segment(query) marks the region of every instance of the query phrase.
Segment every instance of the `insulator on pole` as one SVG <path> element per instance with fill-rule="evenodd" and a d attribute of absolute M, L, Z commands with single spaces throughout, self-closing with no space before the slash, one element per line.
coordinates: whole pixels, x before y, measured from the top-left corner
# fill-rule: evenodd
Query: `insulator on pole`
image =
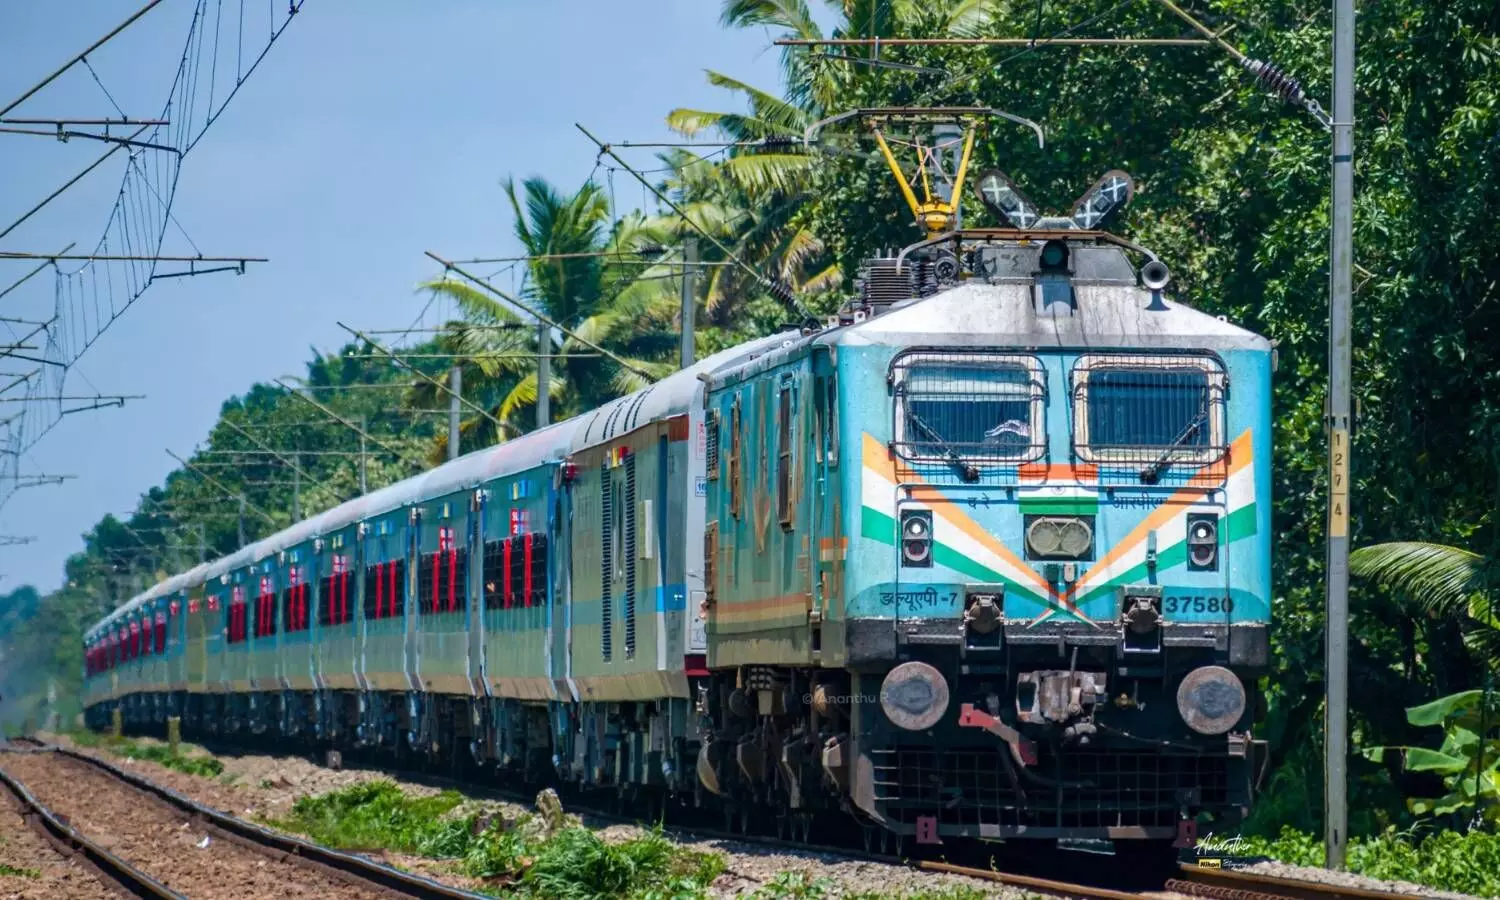
<path fill-rule="evenodd" d="M 1274 63 L 1248 58 L 1244 58 L 1241 63 L 1252 75 L 1258 84 L 1276 94 L 1289 103 L 1305 103 L 1306 95 L 1298 80 L 1287 73 Z"/>

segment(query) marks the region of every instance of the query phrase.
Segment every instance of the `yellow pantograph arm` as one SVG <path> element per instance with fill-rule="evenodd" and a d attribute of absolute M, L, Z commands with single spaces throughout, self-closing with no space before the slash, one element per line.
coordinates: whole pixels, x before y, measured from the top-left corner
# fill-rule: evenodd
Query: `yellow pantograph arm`
<path fill-rule="evenodd" d="M 966 132 L 961 159 L 955 177 L 950 208 L 957 209 L 961 201 L 962 192 L 971 158 L 971 153 L 976 131 L 976 126 L 970 122 Z"/>
<path fill-rule="evenodd" d="M 900 187 L 902 192 L 914 215 L 920 222 L 920 206 L 914 193 L 884 137 L 879 127 L 873 129 L 878 146 Z"/>

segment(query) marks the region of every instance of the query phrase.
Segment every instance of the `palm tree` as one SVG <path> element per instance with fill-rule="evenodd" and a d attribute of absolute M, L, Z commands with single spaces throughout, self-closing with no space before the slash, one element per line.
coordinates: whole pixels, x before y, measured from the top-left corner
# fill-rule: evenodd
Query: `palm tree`
<path fill-rule="evenodd" d="M 807 197 L 804 189 L 785 190 L 774 183 L 748 184 L 742 176 L 748 169 L 736 172 L 707 158 L 679 149 L 659 157 L 672 172 L 662 187 L 687 216 L 672 215 L 654 219 L 651 225 L 678 240 L 707 233 L 726 246 L 734 258 L 748 262 L 755 272 L 772 275 L 802 300 L 813 299 L 837 287 L 843 279 L 839 268 L 829 260 L 823 240 L 797 220 L 796 213 Z M 756 322 L 757 316 L 746 315 L 749 304 L 770 305 L 763 282 L 740 266 L 729 264 L 730 257 L 706 241 L 700 241 L 704 259 L 715 264 L 701 292 L 705 322 L 741 339 L 758 335 L 765 325 L 785 320 L 778 305 L 770 313 L 775 322 Z"/>
<path fill-rule="evenodd" d="M 555 418 L 571 415 L 638 388 L 670 372 L 677 339 L 671 330 L 678 303 L 663 274 L 641 266 L 643 251 L 659 246 L 666 234 L 637 214 L 613 222 L 606 193 L 590 180 L 572 195 L 563 195 L 542 178 L 525 180 L 519 193 L 509 179 L 503 187 L 515 215 L 515 233 L 530 257 L 520 300 L 572 334 L 549 328 L 552 362 L 548 386 Z M 536 355 L 539 345 L 536 320 L 467 281 L 450 275 L 421 286 L 453 299 L 465 318 L 449 324 L 439 343 L 463 366 L 464 395 L 487 409 L 489 417 L 474 415 L 460 423 L 464 442 L 481 445 L 509 439 L 534 427 L 537 395 Z M 413 390 L 413 404 L 440 400 L 441 389 L 425 384 Z M 446 435 L 438 437 L 436 455 L 445 455 Z M 617 358 L 612 360 L 583 341 L 603 347 Z"/>
<path fill-rule="evenodd" d="M 1350 571 L 1385 587 L 1413 611 L 1435 618 L 1457 619 L 1464 629 L 1466 642 L 1483 656 L 1490 666 L 1500 665 L 1500 604 L 1496 600 L 1498 570 L 1494 560 L 1461 548 L 1425 542 L 1391 542 L 1367 546 L 1354 551 L 1350 557 Z"/>

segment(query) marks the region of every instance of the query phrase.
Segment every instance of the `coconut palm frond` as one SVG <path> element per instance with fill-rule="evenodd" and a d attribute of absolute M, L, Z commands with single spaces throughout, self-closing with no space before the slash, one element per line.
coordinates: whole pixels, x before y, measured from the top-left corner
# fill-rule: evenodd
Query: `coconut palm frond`
<path fill-rule="evenodd" d="M 623 367 L 617 367 L 611 378 L 611 387 L 618 394 L 623 396 L 646 388 L 656 381 L 669 375 L 677 369 L 676 363 L 651 362 L 643 360 L 629 360 L 633 368 L 647 372 L 650 377 L 644 377 L 637 372 Z"/>
<path fill-rule="evenodd" d="M 838 264 L 834 263 L 803 281 L 799 287 L 800 292 L 810 294 L 822 294 L 837 290 L 843 283 L 844 278 L 842 270 Z"/>
<path fill-rule="evenodd" d="M 1391 542 L 1360 548 L 1349 555 L 1351 573 L 1383 585 L 1410 603 L 1435 613 L 1445 615 L 1467 611 L 1474 596 L 1486 587 L 1487 562 L 1484 557 L 1460 548 L 1424 542 Z"/>
<path fill-rule="evenodd" d="M 795 193 L 805 190 L 815 170 L 816 159 L 809 154 L 780 152 L 739 153 L 726 159 L 720 167 L 720 171 L 735 182 L 737 187 L 752 195 L 771 192 L 784 194 Z"/>
<path fill-rule="evenodd" d="M 810 230 L 803 227 L 792 232 L 785 237 L 777 251 L 778 262 L 777 273 L 784 282 L 793 283 L 809 263 L 818 255 L 824 252 L 826 245 Z"/>
<path fill-rule="evenodd" d="M 537 376 L 534 371 L 519 379 L 497 406 L 494 415 L 502 421 L 509 421 L 518 415 L 521 411 L 535 406 L 537 398 Z"/>
<path fill-rule="evenodd" d="M 744 95 L 748 101 L 755 119 L 779 130 L 781 134 L 800 137 L 811 120 L 807 112 L 779 96 L 755 87 L 747 82 L 711 69 L 705 71 L 711 85 Z"/>
<path fill-rule="evenodd" d="M 520 321 L 510 307 L 474 285 L 455 276 L 445 277 L 422 283 L 419 289 L 428 290 L 453 300 L 470 323 L 490 325 Z"/>
<path fill-rule="evenodd" d="M 943 21 L 942 29 L 948 36 L 966 38 L 981 37 L 985 34 L 994 21 L 992 0 L 954 0 L 942 11 Z"/>
<path fill-rule="evenodd" d="M 822 37 L 822 33 L 804 0 L 726 0 L 721 15 L 721 23 L 729 27 L 743 27 L 776 26 L 792 32 L 799 37 L 811 39 Z"/>

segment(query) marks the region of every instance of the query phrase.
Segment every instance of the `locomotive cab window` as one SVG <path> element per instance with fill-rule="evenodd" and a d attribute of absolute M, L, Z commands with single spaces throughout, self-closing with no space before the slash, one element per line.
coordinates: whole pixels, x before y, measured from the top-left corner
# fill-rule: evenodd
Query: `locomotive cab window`
<path fill-rule="evenodd" d="M 1087 356 L 1080 358 L 1073 374 L 1073 403 L 1076 452 L 1083 460 L 1161 465 L 1169 463 L 1205 464 L 1218 458 L 1224 450 L 1223 411 L 1226 377 L 1219 363 L 1210 357 L 1180 356 Z"/>
<path fill-rule="evenodd" d="M 1043 415 L 1046 382 L 1039 361 L 1033 357 L 975 352 L 932 353 L 921 352 L 900 356 L 891 367 L 895 401 L 895 448 L 903 457 L 914 460 L 1025 461 L 1038 458 L 1046 451 Z"/>

